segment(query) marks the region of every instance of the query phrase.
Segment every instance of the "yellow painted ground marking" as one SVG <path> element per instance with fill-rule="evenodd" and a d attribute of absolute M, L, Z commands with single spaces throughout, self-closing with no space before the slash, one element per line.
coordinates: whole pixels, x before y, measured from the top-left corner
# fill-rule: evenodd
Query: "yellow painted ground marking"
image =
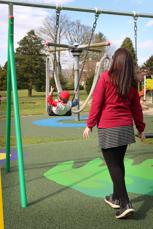
<path fill-rule="evenodd" d="M 0 229 L 4 229 L 4 224 L 3 211 L 3 205 L 2 192 L 2 184 L 1 173 L 1 169 L 0 171 Z"/>

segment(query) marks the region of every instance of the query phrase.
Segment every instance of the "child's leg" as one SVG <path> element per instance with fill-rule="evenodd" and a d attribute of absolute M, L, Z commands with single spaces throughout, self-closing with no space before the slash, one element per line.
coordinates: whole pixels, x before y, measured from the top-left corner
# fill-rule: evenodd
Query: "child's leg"
<path fill-rule="evenodd" d="M 124 207 L 129 201 L 125 183 L 125 174 L 124 161 L 124 157 L 126 150 L 127 146 L 121 146 L 119 147 L 112 148 L 106 149 L 102 149 L 103 155 L 107 165 L 111 178 L 112 178 L 114 190 L 113 196 L 114 198 L 118 198 L 120 200 L 121 206 L 123 206 Z"/>

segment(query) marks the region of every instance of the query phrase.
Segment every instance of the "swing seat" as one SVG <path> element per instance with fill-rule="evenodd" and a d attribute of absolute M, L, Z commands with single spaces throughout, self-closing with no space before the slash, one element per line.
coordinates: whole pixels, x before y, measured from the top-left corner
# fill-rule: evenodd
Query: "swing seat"
<path fill-rule="evenodd" d="M 54 113 L 51 106 L 49 105 L 48 104 L 47 111 L 48 115 L 51 116 L 71 116 L 72 115 L 72 111 L 70 110 L 63 115 L 58 115 Z"/>

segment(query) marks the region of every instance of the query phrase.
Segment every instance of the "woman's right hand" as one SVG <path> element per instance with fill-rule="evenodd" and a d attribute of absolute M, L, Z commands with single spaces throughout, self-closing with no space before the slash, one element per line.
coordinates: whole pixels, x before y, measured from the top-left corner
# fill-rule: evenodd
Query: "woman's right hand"
<path fill-rule="evenodd" d="M 93 130 L 91 128 L 87 127 L 86 127 L 83 133 L 83 138 L 86 139 L 89 137 L 89 133 Z"/>

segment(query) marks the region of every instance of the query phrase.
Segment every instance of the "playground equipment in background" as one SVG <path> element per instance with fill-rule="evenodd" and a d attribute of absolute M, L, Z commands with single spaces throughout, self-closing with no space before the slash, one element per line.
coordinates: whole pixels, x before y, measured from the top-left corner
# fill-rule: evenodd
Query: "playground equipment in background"
<path fill-rule="evenodd" d="M 12 88 L 13 105 L 14 111 L 15 129 L 15 133 L 17 145 L 18 162 L 20 195 L 21 207 L 27 207 L 27 199 L 25 182 L 24 169 L 23 150 L 21 133 L 20 118 L 17 87 L 16 72 L 16 68 L 14 48 L 14 22 L 13 9 L 13 5 L 32 7 L 38 8 L 67 10 L 68 11 L 73 11 L 91 13 L 106 14 L 126 16 L 132 16 L 134 19 L 135 42 L 137 42 L 136 38 L 137 38 L 136 34 L 137 30 L 137 24 L 136 24 L 138 17 L 153 18 L 153 14 L 149 14 L 139 13 L 140 14 L 125 12 L 118 12 L 105 10 L 95 9 L 80 8 L 74 7 L 59 7 L 54 5 L 46 4 L 40 4 L 32 2 L 8 0 L 0 0 L 0 4 L 8 4 L 9 8 L 8 31 L 8 47 L 7 78 L 7 95 L 6 118 L 6 171 L 9 172 L 10 170 L 10 148 L 11 126 L 11 90 Z"/>
<path fill-rule="evenodd" d="M 144 98 L 142 99 L 145 101 L 146 101 L 146 97 L 147 91 L 151 91 L 152 101 L 153 103 L 153 79 L 147 79 L 146 74 L 144 77 L 144 82 L 143 89 L 139 92 L 139 96 Z"/>
<path fill-rule="evenodd" d="M 142 97 L 144 97 L 143 100 L 146 101 L 146 95 L 147 91 L 151 91 L 152 93 L 151 92 L 152 98 L 152 103 L 153 101 L 153 79 L 147 79 L 147 77 L 148 76 L 144 75 L 144 88 L 139 92 L 139 96 Z M 153 138 L 153 133 L 145 133 L 145 138 Z M 137 135 L 136 135 L 137 137 L 139 136 Z"/>

